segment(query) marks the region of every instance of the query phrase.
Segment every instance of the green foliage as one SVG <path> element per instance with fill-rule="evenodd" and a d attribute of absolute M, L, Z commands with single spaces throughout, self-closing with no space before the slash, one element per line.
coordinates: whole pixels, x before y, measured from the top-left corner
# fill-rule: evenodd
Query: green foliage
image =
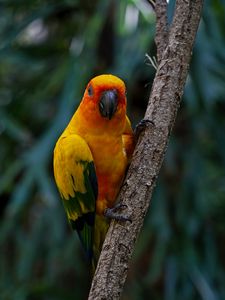
<path fill-rule="evenodd" d="M 134 124 L 143 116 L 155 70 L 145 63 L 145 53 L 155 56 L 154 35 L 154 16 L 146 0 L 106 1 L 49 1 L 36 0 L 28 1 L 1 1 L 0 20 L 1 35 L 0 54 L 0 176 L 1 216 L 0 239 L 1 256 L 0 261 L 0 299 L 8 300 L 39 299 L 86 299 L 90 283 L 84 255 L 78 239 L 69 229 L 61 201 L 54 183 L 52 169 L 52 154 L 55 142 L 69 120 L 80 100 L 87 81 L 96 74 L 111 72 L 127 81 L 129 114 Z M 165 161 L 148 215 L 136 249 L 123 298 L 128 299 L 201 299 L 212 300 L 225 298 L 225 264 L 224 260 L 225 242 L 225 190 L 224 186 L 225 172 L 225 118 L 224 52 L 225 44 L 225 7 L 221 1 L 206 0 L 203 16 L 193 54 L 193 58 L 184 98 L 170 142 Z"/>

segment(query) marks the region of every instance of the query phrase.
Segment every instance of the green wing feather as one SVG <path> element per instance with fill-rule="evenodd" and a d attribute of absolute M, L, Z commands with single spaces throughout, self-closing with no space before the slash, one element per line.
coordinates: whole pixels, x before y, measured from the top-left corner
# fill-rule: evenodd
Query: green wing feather
<path fill-rule="evenodd" d="M 98 192 L 97 176 L 96 175 L 92 154 L 86 142 L 79 136 L 74 134 L 75 135 L 62 136 L 57 143 L 54 152 L 54 173 L 56 182 L 62 198 L 64 207 L 69 221 L 73 229 L 77 231 L 83 246 L 89 258 L 91 259 L 93 255 L 93 241 L 95 218 L 95 209 Z"/>

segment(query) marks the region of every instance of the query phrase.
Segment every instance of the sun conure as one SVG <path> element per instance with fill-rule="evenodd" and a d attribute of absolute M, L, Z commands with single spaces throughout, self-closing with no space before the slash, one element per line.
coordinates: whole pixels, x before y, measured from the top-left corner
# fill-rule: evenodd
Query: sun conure
<path fill-rule="evenodd" d="M 126 91 L 124 82 L 116 76 L 110 75 L 101 75 L 93 78 L 88 84 L 82 100 L 78 108 L 64 131 L 57 141 L 54 151 L 54 174 L 56 183 L 62 198 L 68 219 L 73 229 L 77 230 L 80 239 L 89 257 L 92 261 L 92 265 L 96 265 L 109 224 L 108 217 L 116 218 L 117 215 L 114 210 L 117 196 L 119 191 L 134 148 L 134 137 L 130 122 L 126 114 Z"/>

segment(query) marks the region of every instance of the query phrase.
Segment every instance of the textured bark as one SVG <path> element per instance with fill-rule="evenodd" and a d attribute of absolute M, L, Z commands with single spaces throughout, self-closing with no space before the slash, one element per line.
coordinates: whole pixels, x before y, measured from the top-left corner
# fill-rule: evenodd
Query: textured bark
<path fill-rule="evenodd" d="M 168 41 L 168 30 L 167 11 L 167 1 L 165 0 L 156 0 L 155 4 L 156 22 L 156 28 L 155 41 L 157 48 L 157 55 L 158 63 L 161 61 L 163 53 L 167 45 Z"/>
<path fill-rule="evenodd" d="M 173 20 L 168 32 L 167 41 L 165 42 L 165 33 L 160 33 L 159 26 L 157 31 L 158 45 L 167 45 L 161 47 L 158 53 L 161 58 L 154 81 L 146 113 L 144 118 L 153 121 L 153 125 L 148 126 L 139 138 L 128 173 L 120 193 L 118 200 L 128 205 L 128 209 L 127 214 L 131 213 L 132 223 L 128 222 L 123 223 L 112 221 L 104 243 L 95 275 L 93 279 L 89 299 L 97 299 L 102 300 L 119 299 L 127 276 L 128 264 L 134 248 L 135 243 L 143 223 L 144 218 L 148 209 L 151 197 L 164 156 L 168 142 L 169 136 L 175 120 L 183 91 L 186 78 L 193 45 L 200 18 L 203 0 L 177 0 Z M 165 25 L 165 15 L 162 14 L 163 21 L 158 13 L 157 19 L 158 25 L 161 21 Z M 158 9 L 161 1 L 163 6 L 162 11 L 165 11 L 165 1 L 158 0 Z"/>

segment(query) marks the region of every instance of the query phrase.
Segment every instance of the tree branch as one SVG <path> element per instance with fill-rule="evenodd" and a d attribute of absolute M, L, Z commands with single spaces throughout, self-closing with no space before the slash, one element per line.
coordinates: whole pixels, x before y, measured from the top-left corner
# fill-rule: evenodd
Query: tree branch
<path fill-rule="evenodd" d="M 157 57 L 158 63 L 160 63 L 164 51 L 167 45 L 168 41 L 168 31 L 167 12 L 167 1 L 165 0 L 156 0 L 155 4 L 156 22 L 156 28 L 155 41 L 157 48 Z"/>
<path fill-rule="evenodd" d="M 154 125 L 149 125 L 140 137 L 134 153 L 133 158 L 126 179 L 119 195 L 118 200 L 128 205 L 132 213 L 132 223 L 127 222 L 123 223 L 112 221 L 104 243 L 95 275 L 92 282 L 91 290 L 89 296 L 89 300 L 102 300 L 119 299 L 127 276 L 128 264 L 132 254 L 136 240 L 142 226 L 150 201 L 153 189 L 163 160 L 171 130 L 175 121 L 177 110 L 178 110 L 186 78 L 193 45 L 200 18 L 203 0 L 177 0 L 174 15 L 173 21 L 170 28 L 167 45 L 163 50 L 158 49 L 161 60 L 156 73 L 148 105 L 144 119 L 152 120 Z M 157 32 L 159 36 L 159 45 L 163 45 L 164 34 Z"/>

